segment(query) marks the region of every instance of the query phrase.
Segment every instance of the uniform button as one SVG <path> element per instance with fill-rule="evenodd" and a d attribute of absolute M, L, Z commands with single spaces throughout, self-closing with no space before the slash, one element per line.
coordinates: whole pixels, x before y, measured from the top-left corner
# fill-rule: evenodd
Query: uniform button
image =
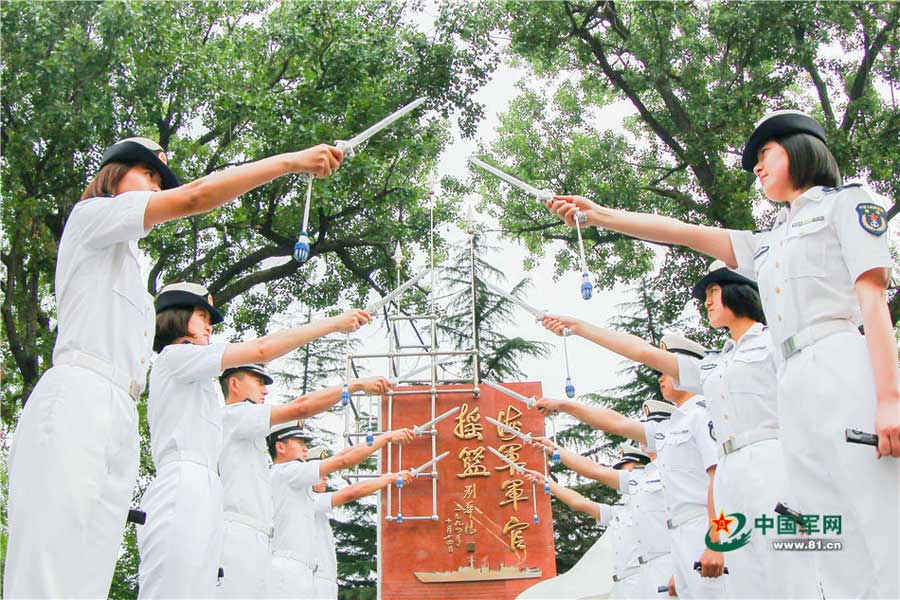
<path fill-rule="evenodd" d="M 147 337 L 148 335 L 148 334 L 147 330 L 144 330 L 144 336 Z"/>
<path fill-rule="evenodd" d="M 778 320 L 780 321 L 784 320 L 783 319 L 781 315 L 778 315 Z"/>
<path fill-rule="evenodd" d="M 143 364 L 145 363 L 145 357 L 141 357 L 140 359 L 140 363 Z"/>
<path fill-rule="evenodd" d="M 775 263 L 775 267 L 777 268 L 780 267 L 780 262 L 776 261 Z"/>
<path fill-rule="evenodd" d="M 775 289 L 775 293 L 778 294 L 780 294 L 780 287 L 776 287 Z"/>

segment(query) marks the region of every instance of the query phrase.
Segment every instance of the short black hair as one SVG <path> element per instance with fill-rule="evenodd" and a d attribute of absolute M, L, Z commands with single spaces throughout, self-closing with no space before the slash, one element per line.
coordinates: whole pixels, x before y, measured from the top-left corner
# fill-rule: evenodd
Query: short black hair
<path fill-rule="evenodd" d="M 758 322 L 766 324 L 766 320 L 758 291 L 749 285 L 740 283 L 722 283 L 718 284 L 721 289 L 721 298 L 722 304 L 726 307 L 737 317 L 746 317 Z"/>
<path fill-rule="evenodd" d="M 271 459 L 274 461 L 277 455 L 275 444 L 277 443 L 274 435 L 270 435 L 266 437 L 267 446 Z"/>
<path fill-rule="evenodd" d="M 803 189 L 815 186 L 837 187 L 842 184 L 842 178 L 835 158 L 823 141 L 812 135 L 805 133 L 794 133 L 775 140 L 785 149 L 789 159 L 789 176 L 795 189 Z"/>
<path fill-rule="evenodd" d="M 188 335 L 188 323 L 194 311 L 194 307 L 171 307 L 157 313 L 156 318 L 156 325 L 153 349 L 156 353 L 161 352 L 164 347 L 172 343 L 176 339 Z"/>
<path fill-rule="evenodd" d="M 227 400 L 228 394 L 229 382 L 231 378 L 236 377 L 242 379 L 247 372 L 240 370 L 233 370 L 224 375 L 220 376 L 219 380 L 224 399 Z"/>

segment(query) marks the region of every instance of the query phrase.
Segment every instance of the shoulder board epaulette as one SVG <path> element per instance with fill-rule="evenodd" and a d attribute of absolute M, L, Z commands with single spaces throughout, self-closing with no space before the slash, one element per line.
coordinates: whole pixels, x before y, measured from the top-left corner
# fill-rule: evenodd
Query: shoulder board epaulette
<path fill-rule="evenodd" d="M 711 349 L 706 351 L 706 355 L 711 355 L 720 354 L 722 350 L 718 349 Z"/>
<path fill-rule="evenodd" d="M 697 401 L 696 405 L 704 408 L 707 408 L 707 406 L 704 400 Z"/>
<path fill-rule="evenodd" d="M 862 183 L 854 182 L 837 187 L 831 188 L 833 187 L 823 187 L 823 193 L 832 193 L 840 191 L 851 188 L 862 187 Z"/>
<path fill-rule="evenodd" d="M 753 230 L 752 233 L 755 234 L 766 233 L 771 231 L 771 227 L 767 228 L 762 228 Z"/>

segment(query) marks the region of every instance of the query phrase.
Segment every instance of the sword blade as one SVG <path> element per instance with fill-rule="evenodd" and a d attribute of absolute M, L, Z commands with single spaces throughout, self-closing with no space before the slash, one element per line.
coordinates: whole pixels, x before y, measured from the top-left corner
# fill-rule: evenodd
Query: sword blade
<path fill-rule="evenodd" d="M 429 421 L 421 425 L 413 427 L 413 429 L 425 430 L 454 414 L 460 410 L 460 406 L 458 406 L 451 409 Z"/>
<path fill-rule="evenodd" d="M 413 469 L 416 473 L 421 473 L 423 470 L 445 458 L 450 454 L 450 451 L 446 451 L 433 459 L 428 461 L 417 468 Z"/>
<path fill-rule="evenodd" d="M 393 381 L 399 382 L 401 381 L 408 380 L 414 376 L 422 372 L 430 369 L 461 358 L 458 356 L 449 356 L 417 368 L 393 379 Z"/>
<path fill-rule="evenodd" d="M 354 148 L 366 141 L 374 135 L 392 124 L 425 102 L 426 98 L 421 97 L 406 105 L 368 128 L 347 141 L 347 144 Z"/>
<path fill-rule="evenodd" d="M 502 429 L 518 437 L 527 443 L 531 443 L 531 438 L 530 434 L 525 434 L 520 431 L 513 428 L 494 419 L 490 417 L 485 416 L 485 420 Z"/>
<path fill-rule="evenodd" d="M 491 388 L 506 394 L 526 404 L 530 409 L 534 403 L 534 399 L 525 396 L 491 381 L 482 379 L 481 383 Z"/>
<path fill-rule="evenodd" d="M 546 314 L 546 311 L 538 309 L 534 307 L 492 283 L 486 280 L 482 280 L 486 287 L 487 287 L 495 293 L 504 297 L 522 308 L 533 315 L 537 319 L 541 321 Z"/>
<path fill-rule="evenodd" d="M 509 459 L 504 455 L 492 447 L 490 446 L 486 446 L 489 451 L 490 451 L 508 465 L 514 468 L 516 472 L 521 473 L 524 471 L 523 467 L 515 463 Z"/>
<path fill-rule="evenodd" d="M 480 159 L 474 156 L 470 156 L 468 160 L 473 164 L 505 181 L 510 184 L 531 195 L 538 199 L 544 199 L 548 196 L 546 191 L 540 190 L 529 184 L 492 166 Z"/>
<path fill-rule="evenodd" d="M 394 300 L 428 274 L 431 270 L 430 266 L 405 282 L 398 288 L 380 299 L 367 305 L 366 310 L 368 313 L 372 314 L 381 308 Z"/>

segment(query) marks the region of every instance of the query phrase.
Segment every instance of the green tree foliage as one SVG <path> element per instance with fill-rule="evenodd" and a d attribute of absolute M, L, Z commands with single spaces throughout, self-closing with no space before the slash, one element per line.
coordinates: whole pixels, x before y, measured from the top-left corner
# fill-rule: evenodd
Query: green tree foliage
<path fill-rule="evenodd" d="M 475 324 L 473 337 L 473 301 L 471 285 L 473 250 L 468 241 L 457 245 L 441 271 L 442 290 L 449 298 L 445 316 L 439 323 L 440 332 L 448 338 L 456 350 L 467 350 L 472 348 L 474 338 L 479 352 L 479 378 L 500 381 L 523 378 L 527 375 L 521 371 L 519 364 L 523 357 L 548 357 L 550 352 L 550 344 L 522 338 L 518 336 L 510 338 L 503 334 L 504 328 L 515 322 L 521 311 L 513 302 L 487 288 L 484 281 L 489 281 L 503 289 L 507 286 L 502 270 L 489 263 L 483 256 L 496 249 L 485 242 L 483 234 L 475 233 L 473 237 L 475 270 L 474 320 Z M 523 279 L 511 288 L 511 295 L 525 299 L 523 295 L 529 284 L 528 279 Z M 472 375 L 471 365 L 467 364 L 464 370 L 467 377 Z"/>
<path fill-rule="evenodd" d="M 481 110 L 470 98 L 493 67 L 459 48 L 452 33 L 424 33 L 410 23 L 417 5 L 391 0 L 374 3 L 319 3 L 294 1 L 248 0 L 240 2 L 3 2 L 2 7 L 2 159 L 4 300 L 3 417 L 9 421 L 49 362 L 55 335 L 53 282 L 57 245 L 68 213 L 95 171 L 102 148 L 127 134 L 155 137 L 172 157 L 170 163 L 184 182 L 241 162 L 351 136 L 420 95 L 428 98 L 426 106 L 375 138 L 333 177 L 314 184 L 311 218 L 312 260 L 302 267 L 289 258 L 299 229 L 305 187 L 298 176 L 279 179 L 212 213 L 159 226 L 141 244 L 152 263 L 146 288 L 153 293 L 162 283 L 186 279 L 206 282 L 220 304 L 227 304 L 229 322 L 239 333 L 248 328 L 263 331 L 269 316 L 301 297 L 316 310 L 388 285 L 377 273 L 387 263 L 392 243 L 402 238 L 410 254 L 417 251 L 428 230 L 428 213 L 419 207 L 426 192 L 425 179 L 449 136 L 448 118 L 457 116 L 465 134 L 471 134 Z M 444 206 L 434 214 L 438 225 L 453 217 L 451 208 Z"/>
<path fill-rule="evenodd" d="M 533 81 L 527 81 L 501 121 L 498 140 L 488 150 L 509 169 L 537 185 L 561 192 L 582 193 L 602 204 L 618 208 L 663 214 L 713 226 L 754 229 L 755 177 L 739 169 L 739 154 L 756 120 L 769 109 L 789 107 L 808 110 L 824 124 L 833 151 L 846 177 L 865 176 L 874 189 L 892 198 L 900 197 L 900 150 L 895 142 L 900 132 L 900 115 L 893 92 L 900 82 L 897 57 L 900 4 L 875 2 L 715 2 L 607 2 L 485 2 L 477 12 L 467 3 L 444 3 L 445 19 L 471 37 L 507 37 L 506 57 L 530 68 Z M 507 230 L 514 231 L 536 256 L 554 240 L 570 242 L 557 256 L 558 268 L 565 269 L 573 260 L 574 234 L 533 200 L 477 172 L 486 203 Z M 653 246 L 593 228 L 585 232 L 588 260 L 602 287 L 636 280 L 651 271 Z M 686 302 L 688 288 L 707 260 L 680 249 L 670 249 L 659 274 L 674 306 Z M 607 119 L 624 109 L 633 112 L 622 134 L 608 130 Z M 772 206 L 763 203 L 762 225 L 771 222 Z M 894 317 L 900 316 L 900 298 L 895 292 L 891 301 Z"/>

